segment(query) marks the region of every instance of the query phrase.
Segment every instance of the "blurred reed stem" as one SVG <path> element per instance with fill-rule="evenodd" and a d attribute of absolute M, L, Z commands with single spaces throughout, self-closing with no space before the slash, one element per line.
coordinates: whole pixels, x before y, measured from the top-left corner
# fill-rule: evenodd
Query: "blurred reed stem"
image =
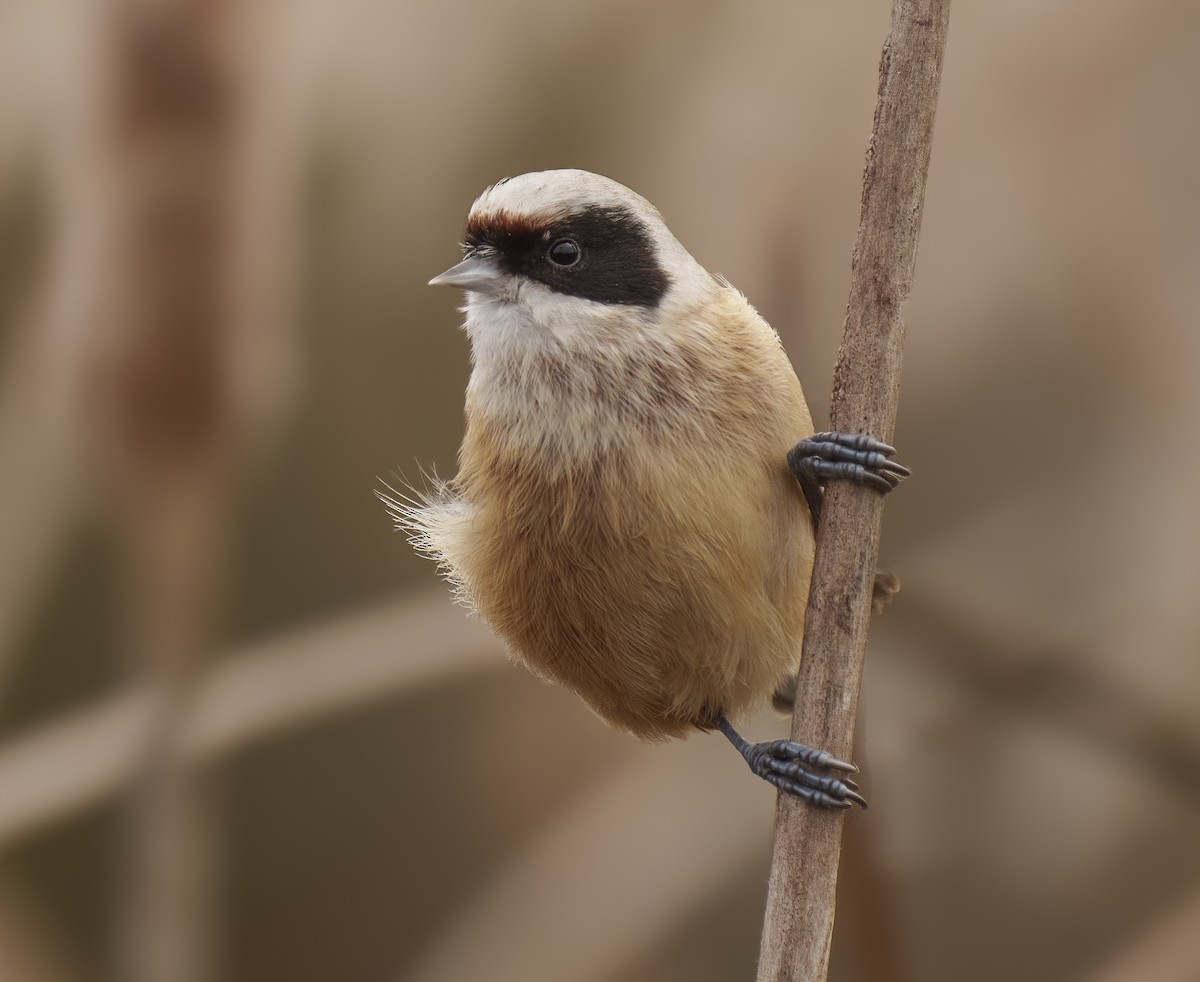
<path fill-rule="evenodd" d="M 235 2 L 111 0 L 100 24 L 102 102 L 99 111 L 99 191 L 112 197 L 110 275 L 95 305 L 98 329 L 88 389 L 99 465 L 105 474 L 129 569 L 128 616 L 132 665 L 161 697 L 155 707 L 127 803 L 114 924 L 116 975 L 123 982 L 202 982 L 215 977 L 211 836 L 206 789 L 186 758 L 183 728 L 216 618 L 222 557 L 221 534 L 228 524 L 235 420 L 230 394 L 234 171 L 238 140 L 238 81 L 229 47 L 237 26 Z"/>

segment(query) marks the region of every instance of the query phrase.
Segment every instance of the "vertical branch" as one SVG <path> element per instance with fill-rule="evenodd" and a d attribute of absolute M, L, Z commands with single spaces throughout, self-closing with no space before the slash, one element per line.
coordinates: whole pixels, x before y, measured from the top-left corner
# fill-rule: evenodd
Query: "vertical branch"
<path fill-rule="evenodd" d="M 860 223 L 853 251 L 851 284 L 844 335 L 834 376 L 831 424 L 838 431 L 869 433 L 890 441 L 896 419 L 904 329 L 900 311 L 911 290 L 949 11 L 949 0 L 894 0 L 891 28 L 883 49 L 875 119 L 865 167 Z M 875 491 L 837 481 L 827 491 L 820 524 L 792 731 L 793 738 L 844 757 L 851 751 L 884 501 Z M 826 979 L 844 813 L 815 809 L 790 796 L 778 796 L 776 834 L 758 976 L 759 982 L 819 982 Z"/>

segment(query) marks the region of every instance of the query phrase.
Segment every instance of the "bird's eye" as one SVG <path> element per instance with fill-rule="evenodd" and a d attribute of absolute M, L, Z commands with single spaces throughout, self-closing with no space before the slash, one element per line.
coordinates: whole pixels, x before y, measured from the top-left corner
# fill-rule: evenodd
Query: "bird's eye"
<path fill-rule="evenodd" d="M 547 254 L 550 261 L 559 266 L 568 267 L 575 265 L 581 258 L 581 248 L 573 239 L 561 239 L 554 242 L 550 247 Z"/>

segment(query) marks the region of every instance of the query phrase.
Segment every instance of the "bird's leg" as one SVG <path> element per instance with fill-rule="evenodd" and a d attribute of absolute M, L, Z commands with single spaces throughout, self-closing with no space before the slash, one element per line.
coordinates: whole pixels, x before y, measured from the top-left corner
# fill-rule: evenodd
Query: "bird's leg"
<path fill-rule="evenodd" d="M 825 482 L 830 479 L 843 479 L 870 485 L 886 495 L 911 473 L 908 468 L 889 458 L 896 452 L 893 447 L 864 434 L 842 434 L 834 432 L 822 432 L 800 441 L 788 454 L 788 465 L 800 484 L 809 507 L 814 533 L 819 520 Z M 873 587 L 872 610 L 878 614 L 893 601 L 900 588 L 900 579 L 890 572 L 877 571 Z"/>
<path fill-rule="evenodd" d="M 788 740 L 780 740 L 751 744 L 736 731 L 725 715 L 721 713 L 716 722 L 718 727 L 746 760 L 752 771 L 776 787 L 818 806 L 834 808 L 847 808 L 856 803 L 865 808 L 867 803 L 852 780 L 823 775 L 809 768 L 819 768 L 854 773 L 859 769 L 855 765 L 838 759 L 829 753 Z"/>
<path fill-rule="evenodd" d="M 866 434 L 847 434 L 825 431 L 799 441 L 788 453 L 788 467 L 797 479 L 808 504 L 814 532 L 818 524 L 826 481 L 839 479 L 867 485 L 886 495 L 911 473 L 908 468 L 891 459 L 896 449 Z M 745 759 L 754 772 L 779 788 L 822 807 L 846 808 L 855 803 L 867 807 L 855 781 L 814 773 L 813 767 L 854 773 L 858 768 L 827 753 L 789 740 L 750 744 L 735 730 L 723 714 L 717 718 L 717 725 Z M 876 572 L 873 606 L 879 612 L 899 590 L 899 580 L 893 574 Z M 795 678 L 782 684 L 774 695 L 776 707 L 786 711 L 795 701 Z"/>
<path fill-rule="evenodd" d="M 871 486 L 885 495 L 911 474 L 908 468 L 891 459 L 896 451 L 893 447 L 865 434 L 846 434 L 834 432 L 821 432 L 800 441 L 788 454 L 788 465 L 800 484 L 808 504 L 815 529 L 819 517 L 824 485 L 830 479 L 841 479 Z"/>

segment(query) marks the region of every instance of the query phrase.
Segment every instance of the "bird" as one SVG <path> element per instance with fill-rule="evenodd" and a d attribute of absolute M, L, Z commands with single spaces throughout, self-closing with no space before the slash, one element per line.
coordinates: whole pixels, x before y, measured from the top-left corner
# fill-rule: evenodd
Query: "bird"
<path fill-rule="evenodd" d="M 574 168 L 506 177 L 482 191 L 468 212 L 462 260 L 429 282 L 462 289 L 472 365 L 465 397 L 465 427 L 456 477 L 404 495 L 386 486 L 377 493 L 418 550 L 436 560 L 461 601 L 488 622 L 516 662 L 577 694 L 607 723 L 651 742 L 719 728 L 757 774 L 779 789 L 825 808 L 865 807 L 851 763 L 789 739 L 752 743 L 731 722 L 770 697 L 787 704 L 799 662 L 822 490 L 828 480 L 849 479 L 888 493 L 911 472 L 893 459 L 894 448 L 866 434 L 815 433 L 802 388 L 777 334 L 734 286 L 693 259 L 648 200 L 612 179 Z"/>

